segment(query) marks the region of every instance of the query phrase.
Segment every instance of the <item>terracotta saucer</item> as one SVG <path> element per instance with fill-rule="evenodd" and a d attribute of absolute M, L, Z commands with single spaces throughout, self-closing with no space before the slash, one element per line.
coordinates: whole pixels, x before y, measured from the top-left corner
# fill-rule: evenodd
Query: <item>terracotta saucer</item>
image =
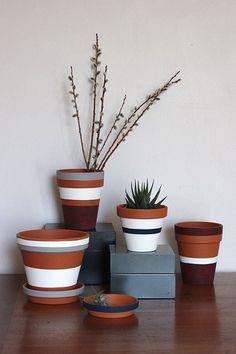
<path fill-rule="evenodd" d="M 130 316 L 134 314 L 134 310 L 138 307 L 139 303 L 138 299 L 132 296 L 121 294 L 104 294 L 106 298 L 109 305 L 108 306 L 98 305 L 93 303 L 94 299 L 94 295 L 88 296 L 83 299 L 83 305 L 88 311 L 92 316 L 103 318 L 122 318 Z"/>
<path fill-rule="evenodd" d="M 61 304 L 66 304 L 75 302 L 79 300 L 79 295 L 83 292 L 84 288 L 84 284 L 80 283 L 77 284 L 75 288 L 68 290 L 36 290 L 29 288 L 28 284 L 26 283 L 24 284 L 23 285 L 23 290 L 26 295 L 27 295 L 30 302 L 42 304 L 54 304 L 52 305 Z"/>

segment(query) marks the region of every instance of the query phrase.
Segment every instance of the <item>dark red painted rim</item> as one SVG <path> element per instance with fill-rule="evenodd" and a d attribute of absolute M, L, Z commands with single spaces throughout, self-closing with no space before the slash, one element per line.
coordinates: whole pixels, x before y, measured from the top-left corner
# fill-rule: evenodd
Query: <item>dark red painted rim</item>
<path fill-rule="evenodd" d="M 218 235 L 222 234 L 223 230 L 223 225 L 218 223 L 213 222 L 195 221 L 189 221 L 185 222 L 175 223 L 175 231 L 177 234 L 188 235 L 206 236 L 207 235 Z"/>

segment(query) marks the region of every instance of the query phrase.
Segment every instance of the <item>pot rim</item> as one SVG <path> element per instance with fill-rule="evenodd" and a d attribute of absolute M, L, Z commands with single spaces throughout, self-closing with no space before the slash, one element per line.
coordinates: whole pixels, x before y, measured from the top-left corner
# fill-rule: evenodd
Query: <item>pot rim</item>
<path fill-rule="evenodd" d="M 94 295 L 91 295 L 83 298 L 83 306 L 89 310 L 101 312 L 115 313 L 118 312 L 124 312 L 133 310 L 137 308 L 139 304 L 139 300 L 136 297 L 124 294 L 104 294 L 107 298 L 108 302 L 112 303 L 111 304 L 110 306 L 99 305 L 93 303 Z"/>
<path fill-rule="evenodd" d="M 136 209 L 128 208 L 127 209 L 126 204 L 121 204 L 117 206 L 117 215 L 120 217 L 134 219 L 156 219 L 163 218 L 167 216 L 168 208 L 167 206 L 163 205 L 159 208 L 153 209 Z"/>
<path fill-rule="evenodd" d="M 104 172 L 103 170 L 97 171 L 88 171 L 85 169 L 61 169 L 56 171 L 57 177 L 58 179 L 67 180 L 65 179 L 72 180 L 77 180 L 75 179 L 84 180 L 97 180 L 104 179 Z"/>
<path fill-rule="evenodd" d="M 48 242 L 57 241 L 72 241 L 85 239 L 89 237 L 89 235 L 87 232 L 78 230 L 60 229 L 51 229 L 45 230 L 47 229 L 35 229 L 31 230 L 27 230 L 23 231 L 17 233 L 16 237 L 24 240 L 35 241 L 44 241 Z"/>
<path fill-rule="evenodd" d="M 177 234 L 188 235 L 206 236 L 211 235 L 221 235 L 223 231 L 223 225 L 219 223 L 215 222 L 203 221 L 185 221 L 183 222 L 179 222 L 175 224 L 175 231 Z"/>

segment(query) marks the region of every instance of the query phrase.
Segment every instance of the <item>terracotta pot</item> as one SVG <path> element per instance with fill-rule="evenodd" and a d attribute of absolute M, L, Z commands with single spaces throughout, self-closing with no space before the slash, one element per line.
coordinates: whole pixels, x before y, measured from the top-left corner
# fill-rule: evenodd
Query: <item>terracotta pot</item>
<path fill-rule="evenodd" d="M 124 205 L 117 205 L 117 214 L 121 219 L 122 227 L 126 242 L 128 250 L 136 252 L 151 252 L 156 250 L 158 242 L 158 237 L 162 229 L 163 218 L 167 216 L 167 207 L 163 206 L 157 209 L 132 209 L 128 208 Z"/>
<path fill-rule="evenodd" d="M 138 299 L 132 296 L 127 295 L 123 294 L 105 294 L 109 306 L 94 304 L 94 295 L 88 296 L 83 299 L 83 305 L 88 311 L 92 316 L 103 318 L 121 318 L 128 317 L 134 314 L 134 310 L 138 307 L 139 303 Z"/>
<path fill-rule="evenodd" d="M 82 169 L 65 169 L 57 171 L 57 182 L 59 189 L 60 196 L 62 204 L 65 228 L 79 230 L 95 230 L 100 199 L 100 195 L 104 182 L 104 172 L 100 171 L 88 172 Z"/>
<path fill-rule="evenodd" d="M 88 247 L 89 237 L 87 233 L 82 231 L 58 229 L 50 230 L 40 229 L 42 230 L 35 230 L 23 231 L 17 234 L 17 243 L 22 255 L 29 288 L 36 290 L 56 290 L 61 291 L 73 289 L 76 285 L 85 249 Z"/>
<path fill-rule="evenodd" d="M 222 238 L 223 226 L 220 224 L 212 222 L 205 222 L 197 221 L 195 222 L 182 222 L 175 224 L 175 237 L 177 241 L 180 258 L 180 263 L 183 281 L 184 283 L 193 284 L 213 284 L 220 242 Z"/>

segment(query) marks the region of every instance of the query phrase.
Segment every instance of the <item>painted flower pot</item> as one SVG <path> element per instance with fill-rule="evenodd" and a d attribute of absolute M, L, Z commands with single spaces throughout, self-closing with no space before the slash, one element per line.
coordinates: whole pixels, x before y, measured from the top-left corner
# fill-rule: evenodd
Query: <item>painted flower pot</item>
<path fill-rule="evenodd" d="M 69 290 L 75 288 L 78 280 L 79 273 L 85 250 L 88 246 L 89 241 L 89 237 L 87 233 L 82 231 L 58 229 L 50 230 L 40 229 L 42 230 L 35 230 L 23 231 L 17 234 L 17 244 L 21 252 L 24 264 L 28 284 L 30 289 L 45 291 L 49 290 L 53 291 L 56 290 L 60 291 Z"/>
<path fill-rule="evenodd" d="M 96 226 L 101 190 L 104 184 L 104 171 L 96 171 L 92 172 L 81 169 L 64 169 L 57 171 L 57 183 L 59 190 L 63 211 L 65 228 L 77 230 L 93 230 Z"/>
<path fill-rule="evenodd" d="M 94 295 L 88 296 L 83 299 L 83 306 L 88 310 L 89 314 L 96 317 L 105 318 L 122 318 L 131 316 L 134 314 L 134 310 L 139 307 L 139 300 L 135 297 L 123 294 L 105 294 L 109 305 L 105 306 L 104 305 L 94 304 Z"/>
<path fill-rule="evenodd" d="M 213 284 L 220 242 L 222 238 L 223 226 L 220 224 L 212 222 L 200 222 L 182 222 L 175 224 L 175 237 L 177 241 L 180 258 L 180 263 L 183 281 L 184 283 L 193 284 Z"/>
<path fill-rule="evenodd" d="M 158 238 L 162 229 L 163 219 L 166 217 L 168 208 L 165 206 L 155 209 L 134 209 L 128 208 L 124 205 L 117 205 L 117 214 L 121 219 L 122 228 L 125 238 L 128 251 L 139 252 L 151 252 L 157 250 Z"/>

